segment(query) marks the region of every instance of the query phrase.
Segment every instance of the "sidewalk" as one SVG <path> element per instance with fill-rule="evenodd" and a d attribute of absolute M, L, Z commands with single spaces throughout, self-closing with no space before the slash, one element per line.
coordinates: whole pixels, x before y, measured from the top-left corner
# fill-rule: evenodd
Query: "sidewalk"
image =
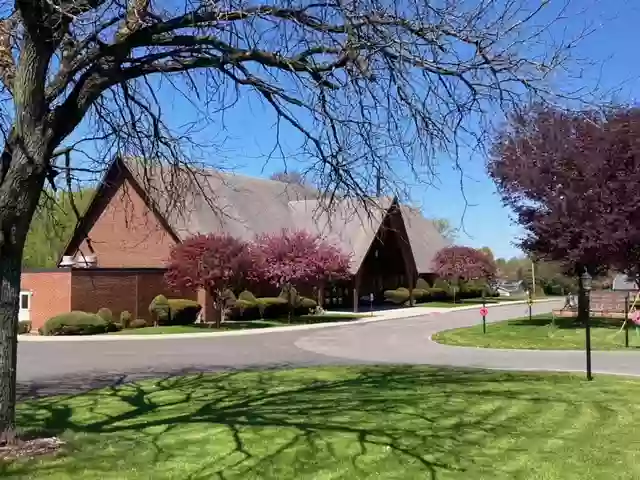
<path fill-rule="evenodd" d="M 300 331 L 359 324 L 364 324 L 389 320 L 419 317 L 459 311 L 479 309 L 481 305 L 466 305 L 452 308 L 411 307 L 395 309 L 371 311 L 369 316 L 353 320 L 346 320 L 342 322 L 330 322 L 309 324 L 229 331 L 216 331 L 201 333 L 168 334 L 148 335 L 97 335 L 61 336 L 18 335 L 18 342 L 72 342 L 95 341 L 147 341 L 173 339 L 183 339 L 237 336 L 256 335 L 284 332 Z M 499 306 L 525 304 L 527 301 L 508 301 L 486 305 L 490 311 L 492 307 Z M 556 299 L 536 300 L 536 303 L 558 300 Z M 353 313 L 351 312 L 330 312 L 334 313 Z M 360 312 L 366 315 L 368 312 Z"/>

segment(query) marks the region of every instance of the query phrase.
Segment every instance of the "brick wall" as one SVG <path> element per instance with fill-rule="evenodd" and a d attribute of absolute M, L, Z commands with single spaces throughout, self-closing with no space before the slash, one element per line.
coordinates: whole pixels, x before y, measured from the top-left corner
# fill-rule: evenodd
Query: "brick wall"
<path fill-rule="evenodd" d="M 35 332 L 43 325 L 47 319 L 58 314 L 69 312 L 71 308 L 71 272 L 68 268 L 52 271 L 26 271 L 22 273 L 21 280 L 21 290 L 32 291 L 30 316 L 32 324 L 32 331 Z"/>
<path fill-rule="evenodd" d="M 78 269 L 73 271 L 71 286 L 71 309 L 95 312 L 102 307 L 111 308 L 115 319 L 119 319 L 120 313 L 125 310 L 129 310 L 134 318 L 143 318 L 150 321 L 148 309 L 149 304 L 156 295 L 163 294 L 169 298 L 187 298 L 196 299 L 195 291 L 192 295 L 178 294 L 169 290 L 165 285 L 163 280 L 164 270 L 124 270 Z"/>
<path fill-rule="evenodd" d="M 99 215 L 89 230 L 88 235 L 97 258 L 97 266 L 109 268 L 116 267 L 164 267 L 171 249 L 176 243 L 158 217 L 149 209 L 139 191 L 128 178 L 124 178 L 105 198 L 99 199 L 100 203 L 106 203 L 102 212 L 97 208 Z M 86 255 L 91 253 L 84 239 L 77 252 L 67 252 L 70 256 L 80 252 Z"/>

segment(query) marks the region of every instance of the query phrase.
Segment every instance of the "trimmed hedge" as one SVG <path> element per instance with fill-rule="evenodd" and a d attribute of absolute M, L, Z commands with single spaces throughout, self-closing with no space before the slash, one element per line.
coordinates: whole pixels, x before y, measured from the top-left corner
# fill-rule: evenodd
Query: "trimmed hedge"
<path fill-rule="evenodd" d="M 98 317 L 99 316 L 108 323 L 114 323 L 113 315 L 112 311 L 108 308 L 102 307 L 104 308 L 100 308 L 97 312 Z"/>
<path fill-rule="evenodd" d="M 168 300 L 164 295 L 157 295 L 152 301 L 149 306 L 149 312 L 156 323 L 160 325 L 165 324 L 169 321 L 170 315 L 170 308 Z"/>
<path fill-rule="evenodd" d="M 138 318 L 133 320 L 129 323 L 129 328 L 132 329 L 143 328 L 148 326 L 147 321 L 143 319 Z"/>
<path fill-rule="evenodd" d="M 30 333 L 32 326 L 32 325 L 31 321 L 19 321 L 18 326 L 18 334 L 26 334 Z"/>
<path fill-rule="evenodd" d="M 427 291 L 431 288 L 431 286 L 426 280 L 422 278 L 418 278 L 417 282 L 416 283 L 416 289 Z"/>
<path fill-rule="evenodd" d="M 168 302 L 170 314 L 167 324 L 170 325 L 190 325 L 195 323 L 202 308 L 198 302 L 188 299 L 169 299 Z"/>
<path fill-rule="evenodd" d="M 126 310 L 121 312 L 120 317 L 120 325 L 121 325 L 123 329 L 129 328 L 129 326 L 132 320 L 132 316 L 130 312 Z"/>
<path fill-rule="evenodd" d="M 391 302 L 397 305 L 401 305 L 409 300 L 409 290 L 401 287 L 395 290 L 385 290 L 384 295 L 385 301 Z"/>
<path fill-rule="evenodd" d="M 451 298 L 448 290 L 443 289 L 434 287 L 428 290 L 429 297 L 427 301 L 446 301 Z"/>
<path fill-rule="evenodd" d="M 109 325 L 103 318 L 96 314 L 79 311 L 72 311 L 72 312 L 61 314 L 53 317 L 46 321 L 44 325 L 40 330 L 41 334 L 46 336 L 61 335 L 87 335 L 105 333 L 108 331 Z"/>

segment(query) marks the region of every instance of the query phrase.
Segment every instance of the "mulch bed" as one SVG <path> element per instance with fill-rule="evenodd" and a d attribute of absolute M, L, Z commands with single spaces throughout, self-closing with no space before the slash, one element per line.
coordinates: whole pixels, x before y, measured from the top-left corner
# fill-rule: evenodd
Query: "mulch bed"
<path fill-rule="evenodd" d="M 55 453 L 62 447 L 63 443 L 58 437 L 42 437 L 44 438 L 16 439 L 10 443 L 0 444 L 0 460 L 4 461 L 27 457 L 32 457 Z"/>

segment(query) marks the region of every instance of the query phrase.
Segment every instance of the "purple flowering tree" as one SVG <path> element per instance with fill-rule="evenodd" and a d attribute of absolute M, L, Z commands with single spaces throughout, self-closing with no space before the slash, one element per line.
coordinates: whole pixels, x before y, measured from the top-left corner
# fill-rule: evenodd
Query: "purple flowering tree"
<path fill-rule="evenodd" d="M 350 273 L 350 257 L 333 245 L 327 242 L 320 237 L 305 231 L 297 231 L 283 230 L 279 233 L 260 235 L 254 240 L 254 249 L 259 255 L 260 260 L 254 262 L 253 277 L 282 289 L 288 295 L 289 305 L 289 319 L 291 319 L 291 309 L 293 289 L 305 286 L 313 286 L 320 287 L 326 283 L 348 277 Z"/>
<path fill-rule="evenodd" d="M 496 265 L 492 258 L 486 253 L 480 250 L 464 246 L 457 246 L 453 245 L 442 249 L 438 251 L 434 259 L 434 272 L 439 276 L 454 282 L 456 284 L 463 280 L 470 280 L 483 279 L 489 281 L 496 275 Z M 454 291 L 454 302 L 455 300 L 455 289 Z"/>
<path fill-rule="evenodd" d="M 165 282 L 172 288 L 179 291 L 187 291 L 202 288 L 211 294 L 216 312 L 216 326 L 219 327 L 223 316 L 225 300 L 225 293 L 228 289 L 237 290 L 246 284 L 251 278 L 252 267 L 254 262 L 254 254 L 252 245 L 228 235 L 209 234 L 194 236 L 175 246 L 171 253 L 165 278 Z"/>

